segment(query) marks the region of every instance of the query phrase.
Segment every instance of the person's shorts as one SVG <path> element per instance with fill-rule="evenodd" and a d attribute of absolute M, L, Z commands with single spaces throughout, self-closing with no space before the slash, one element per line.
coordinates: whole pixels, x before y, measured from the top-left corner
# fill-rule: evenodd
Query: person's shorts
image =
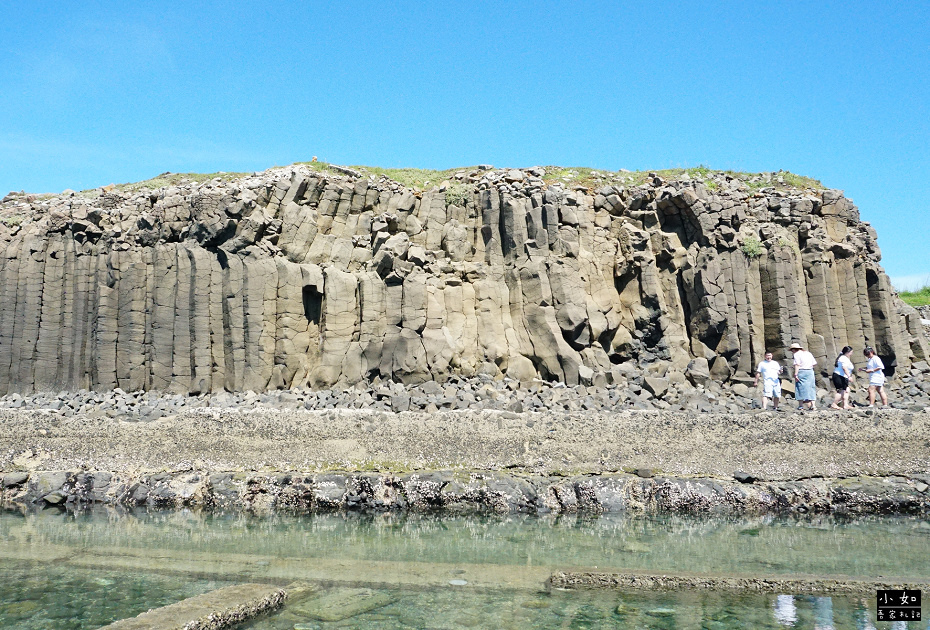
<path fill-rule="evenodd" d="M 780 398 L 781 394 L 781 384 L 779 379 L 767 379 L 763 381 L 763 396 L 767 398 Z"/>
<path fill-rule="evenodd" d="M 879 374 L 878 376 L 875 376 L 876 373 L 872 373 L 870 376 L 870 380 L 869 385 L 873 386 L 882 387 L 885 383 L 885 378 L 883 374 Z"/>
<path fill-rule="evenodd" d="M 847 389 L 849 384 L 848 378 L 842 375 L 833 372 L 832 377 L 832 382 L 838 392 Z"/>

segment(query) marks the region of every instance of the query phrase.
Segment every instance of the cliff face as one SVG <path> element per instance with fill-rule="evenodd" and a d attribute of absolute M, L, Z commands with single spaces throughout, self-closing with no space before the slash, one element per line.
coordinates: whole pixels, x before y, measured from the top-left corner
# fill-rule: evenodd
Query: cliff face
<path fill-rule="evenodd" d="M 0 392 L 89 388 L 156 389 L 187 393 L 348 384 L 377 375 L 409 383 L 478 373 L 604 384 L 635 366 L 659 377 L 673 372 L 723 380 L 747 376 L 768 347 L 781 359 L 792 341 L 800 341 L 827 367 L 843 345 L 874 345 L 888 366 L 902 367 L 930 356 L 917 313 L 896 299 L 881 266 L 874 228 L 860 222 L 857 208 L 836 190 L 750 188 L 745 182 L 720 173 L 701 180 L 664 181 L 657 175 L 636 186 L 615 179 L 587 189 L 542 181 L 542 168 L 524 171 L 464 170 L 450 183 L 421 193 L 386 179 L 299 165 L 229 181 L 214 180 L 131 192 L 115 189 L 41 199 L 9 195 L 0 210 L 0 364 Z"/>

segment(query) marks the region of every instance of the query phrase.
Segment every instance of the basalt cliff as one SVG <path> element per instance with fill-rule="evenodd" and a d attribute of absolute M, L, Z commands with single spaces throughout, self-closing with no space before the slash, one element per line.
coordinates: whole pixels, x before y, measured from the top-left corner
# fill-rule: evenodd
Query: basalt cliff
<path fill-rule="evenodd" d="M 767 347 L 784 360 L 787 346 L 797 340 L 813 352 L 821 366 L 830 366 L 840 347 L 874 345 L 891 372 L 928 359 L 930 348 L 916 311 L 899 301 L 881 267 L 875 231 L 840 190 L 790 186 L 777 174 L 748 177 L 715 172 L 665 174 L 587 173 L 584 180 L 553 176 L 552 169 L 465 168 L 420 189 L 360 170 L 314 163 L 240 176 L 39 196 L 10 193 L 0 206 L 0 393 L 90 389 L 157 390 L 188 394 L 298 387 L 338 387 L 377 377 L 407 384 L 480 374 L 601 385 L 620 380 L 629 365 L 663 378 L 673 373 L 693 381 L 746 379 Z"/>

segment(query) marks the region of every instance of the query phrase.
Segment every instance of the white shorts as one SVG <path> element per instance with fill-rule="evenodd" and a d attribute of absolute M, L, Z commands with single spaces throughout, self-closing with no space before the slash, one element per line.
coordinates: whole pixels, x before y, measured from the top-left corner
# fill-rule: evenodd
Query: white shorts
<path fill-rule="evenodd" d="M 781 384 L 779 379 L 765 379 L 763 382 L 763 396 L 767 398 L 780 398 L 781 390 Z"/>
<path fill-rule="evenodd" d="M 883 386 L 885 383 L 885 378 L 884 374 L 878 373 L 870 374 L 869 386 Z"/>

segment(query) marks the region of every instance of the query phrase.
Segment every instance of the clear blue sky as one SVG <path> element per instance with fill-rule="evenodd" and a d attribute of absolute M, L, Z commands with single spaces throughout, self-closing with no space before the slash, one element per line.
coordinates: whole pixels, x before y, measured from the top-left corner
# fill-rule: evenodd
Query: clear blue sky
<path fill-rule="evenodd" d="M 719 2 L 449 2 L 231 3 L 100 3 L 6 2 L 0 17 L 0 190 L 60 191 L 149 178 L 161 172 L 258 170 L 316 157 L 334 163 L 441 168 L 482 163 L 513 167 L 546 164 L 641 169 L 699 165 L 749 171 L 788 169 L 844 190 L 878 229 L 889 275 L 930 277 L 928 190 L 930 179 L 930 2 Z"/>

